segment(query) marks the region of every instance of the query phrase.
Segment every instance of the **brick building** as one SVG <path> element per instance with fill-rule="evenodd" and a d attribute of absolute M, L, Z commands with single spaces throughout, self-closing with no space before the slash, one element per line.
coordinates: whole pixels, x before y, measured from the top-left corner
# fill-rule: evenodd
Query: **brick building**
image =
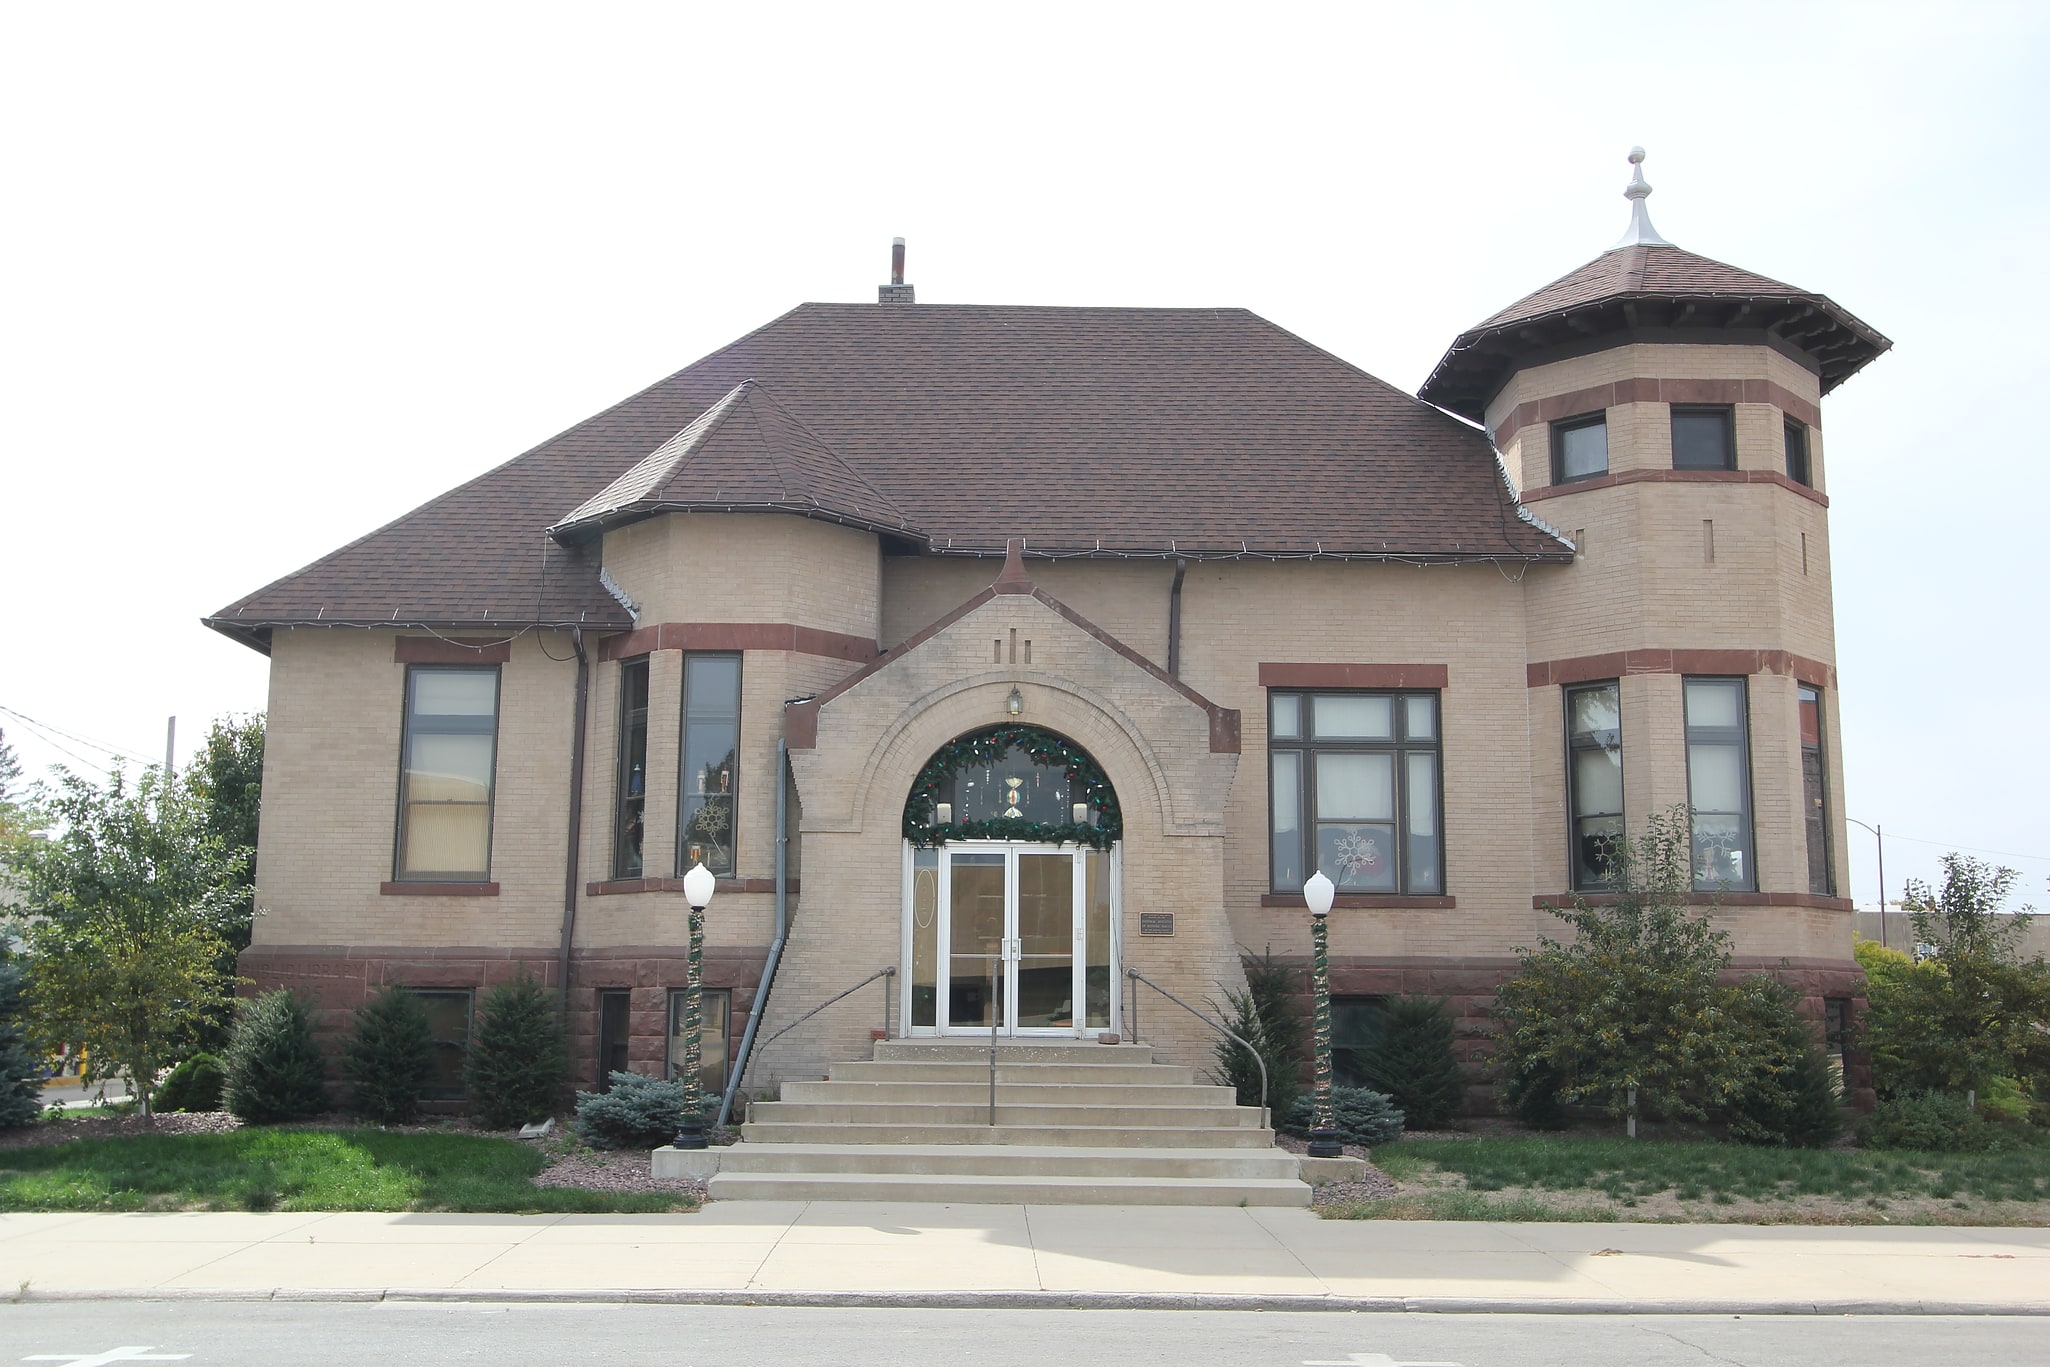
<path fill-rule="evenodd" d="M 1860 988 L 1850 949 L 1821 398 L 1890 344 L 1830 299 L 1680 250 L 1651 229 L 1639 172 L 1625 242 L 1458 337 L 1415 397 L 1242 310 L 920 305 L 898 271 L 873 305 L 806 304 L 513 460 L 205 619 L 272 660 L 257 924 L 243 973 L 317 993 L 332 1031 L 367 992 L 395 983 L 429 993 L 454 1058 L 476 989 L 524 968 L 566 992 L 581 1087 L 617 1067 L 658 1073 L 676 1056 L 686 917 L 679 876 L 700 861 L 720 878 L 707 925 L 707 1071 L 722 1079 L 759 1014 L 745 1088 L 758 1096 L 868 1051 L 872 1032 L 1054 1041 L 1132 1030 L 1132 969 L 1194 1003 L 1243 983 L 1242 954 L 1307 952 L 1302 881 L 1320 866 L 1340 887 L 1330 926 L 1341 1024 L 1398 990 L 1452 997 L 1474 1040 L 1493 985 L 1571 891 L 1601 892 L 1600 840 L 1674 804 L 1691 803 L 1696 880 L 1750 967 L 1787 967 L 1819 1016 L 1839 1026 Z M 1204 1063 L 1203 1027 L 1150 997 L 1142 1033 L 1168 1059 Z M 881 969 L 895 970 L 777 1039 L 768 1036 Z"/>

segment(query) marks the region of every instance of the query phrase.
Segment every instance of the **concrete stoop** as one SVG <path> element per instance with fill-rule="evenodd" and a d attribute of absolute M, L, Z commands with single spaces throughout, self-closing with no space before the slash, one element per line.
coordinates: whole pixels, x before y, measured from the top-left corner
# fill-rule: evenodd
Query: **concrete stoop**
<path fill-rule="evenodd" d="M 878 1041 L 872 1059 L 837 1065 L 825 1081 L 785 1083 L 780 1101 L 754 1104 L 738 1144 L 722 1150 L 707 1192 L 714 1199 L 913 1201 L 964 1203 L 1304 1206 L 1311 1198 L 1295 1156 L 1277 1149 L 1256 1108 L 1239 1107 L 1231 1089 L 1197 1082 L 1190 1068 L 1154 1063 L 1150 1045 L 1003 1041 L 997 1046 L 995 1124 L 991 1123 L 989 1045 L 973 1040 Z"/>

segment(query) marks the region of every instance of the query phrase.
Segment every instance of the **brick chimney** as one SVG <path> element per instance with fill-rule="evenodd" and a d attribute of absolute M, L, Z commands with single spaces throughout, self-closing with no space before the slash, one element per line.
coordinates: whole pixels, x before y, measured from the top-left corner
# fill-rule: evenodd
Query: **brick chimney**
<path fill-rule="evenodd" d="M 891 280 L 889 284 L 878 287 L 878 303 L 883 304 L 910 304 L 915 302 L 914 287 L 904 282 L 905 250 L 905 238 L 893 238 L 892 253 Z"/>

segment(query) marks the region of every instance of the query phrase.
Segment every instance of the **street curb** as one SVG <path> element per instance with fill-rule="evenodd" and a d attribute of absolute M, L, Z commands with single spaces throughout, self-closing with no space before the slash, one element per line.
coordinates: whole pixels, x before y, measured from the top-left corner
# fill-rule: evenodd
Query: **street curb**
<path fill-rule="evenodd" d="M 1377 1297 L 1021 1291 L 941 1291 L 907 1292 L 590 1289 L 531 1290 L 424 1288 L 350 1289 L 297 1288 L 241 1289 L 166 1288 L 46 1290 L 28 1287 L 9 1299 L 14 1303 L 177 1301 L 181 1302 L 607 1304 L 920 1309 L 1060 1309 L 1449 1314 L 2050 1317 L 2050 1302 L 1957 1302 L 1926 1300 L 1630 1300 L 1451 1297 Z"/>

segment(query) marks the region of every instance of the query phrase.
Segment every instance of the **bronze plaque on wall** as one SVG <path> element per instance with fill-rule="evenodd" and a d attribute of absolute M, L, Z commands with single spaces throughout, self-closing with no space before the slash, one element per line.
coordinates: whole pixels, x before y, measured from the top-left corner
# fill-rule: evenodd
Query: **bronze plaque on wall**
<path fill-rule="evenodd" d="M 1172 936 L 1175 932 L 1175 914 L 1167 912 L 1143 912 L 1139 914 L 1140 932 L 1141 936 Z"/>

